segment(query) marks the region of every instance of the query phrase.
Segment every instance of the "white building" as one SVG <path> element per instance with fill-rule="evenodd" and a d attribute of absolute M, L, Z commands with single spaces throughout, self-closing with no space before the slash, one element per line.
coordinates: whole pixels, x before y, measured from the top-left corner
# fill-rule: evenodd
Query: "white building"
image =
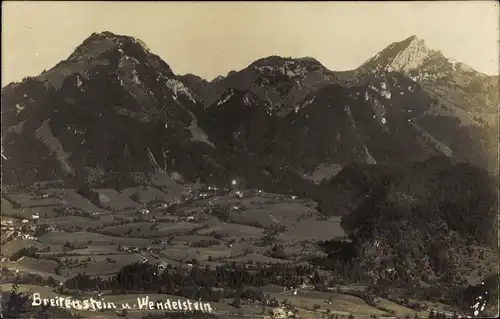
<path fill-rule="evenodd" d="M 243 199 L 243 193 L 242 192 L 238 190 L 238 191 L 235 192 L 236 197 L 241 199 L 242 197 Z"/>
<path fill-rule="evenodd" d="M 24 223 L 28 223 L 29 222 L 28 219 L 24 219 L 20 222 Z"/>

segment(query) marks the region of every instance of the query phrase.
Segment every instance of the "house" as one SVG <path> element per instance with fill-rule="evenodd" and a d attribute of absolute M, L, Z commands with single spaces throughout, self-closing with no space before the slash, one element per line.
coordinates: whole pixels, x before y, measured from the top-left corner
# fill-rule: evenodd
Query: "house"
<path fill-rule="evenodd" d="M 39 214 L 37 213 L 35 213 L 31 215 L 31 218 L 34 220 L 38 220 L 39 218 Z"/>
<path fill-rule="evenodd" d="M 167 203 L 162 203 L 161 205 L 161 209 L 162 208 L 164 209 L 169 208 L 169 204 Z"/>
<path fill-rule="evenodd" d="M 272 309 L 272 318 L 287 318 L 288 316 L 285 310 L 284 310 L 280 308 L 276 308 Z"/>
<path fill-rule="evenodd" d="M 157 266 L 159 270 L 165 270 L 167 268 L 168 264 L 163 262 L 160 262 Z"/>
<path fill-rule="evenodd" d="M 24 223 L 28 223 L 30 221 L 28 219 L 24 219 L 20 222 Z"/>
<path fill-rule="evenodd" d="M 119 251 L 127 252 L 131 252 L 130 251 L 129 247 L 125 246 L 119 246 Z"/>

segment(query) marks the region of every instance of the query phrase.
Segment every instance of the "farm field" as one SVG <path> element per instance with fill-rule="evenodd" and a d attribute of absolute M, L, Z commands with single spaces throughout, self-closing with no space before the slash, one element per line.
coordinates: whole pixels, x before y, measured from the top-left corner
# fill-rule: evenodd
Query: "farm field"
<path fill-rule="evenodd" d="M 385 312 L 368 305 L 365 301 L 358 297 L 335 293 L 327 293 L 312 291 L 300 291 L 298 295 L 288 294 L 276 294 L 275 296 L 277 299 L 282 301 L 286 299 L 298 308 L 305 309 L 312 309 L 315 305 L 319 306 L 319 310 L 325 311 L 327 309 L 348 315 L 350 313 L 355 313 L 363 316 L 369 316 L 373 314 L 380 315 L 386 314 Z"/>
<path fill-rule="evenodd" d="M 90 276 L 94 276 L 116 274 L 122 266 L 131 264 L 143 261 L 143 258 L 136 254 L 114 254 L 112 255 L 100 255 L 90 256 L 92 255 L 82 256 L 60 257 L 59 259 L 62 266 L 61 271 L 66 277 L 71 277 L 80 274 L 86 274 Z"/>
<path fill-rule="evenodd" d="M 15 239 L 13 240 L 8 242 L 3 245 L 2 244 L 1 250 L 2 254 L 6 256 L 10 256 L 21 249 L 24 248 L 34 247 L 40 250 L 42 250 L 46 249 L 49 245 L 39 242 L 39 241 L 23 239 Z"/>
<path fill-rule="evenodd" d="M 157 201 L 166 201 L 171 200 L 175 197 L 169 195 L 154 187 L 147 186 L 145 187 L 135 187 L 125 188 L 122 192 L 123 195 L 129 198 L 134 197 L 136 202 L 143 204 L 146 204 L 150 202 Z"/>
<path fill-rule="evenodd" d="M 135 202 L 131 199 L 125 194 L 119 194 L 116 190 L 110 189 L 98 189 L 95 191 L 99 194 L 99 199 L 103 207 L 109 210 L 114 211 L 121 211 L 135 209 L 142 207 L 139 203 Z"/>

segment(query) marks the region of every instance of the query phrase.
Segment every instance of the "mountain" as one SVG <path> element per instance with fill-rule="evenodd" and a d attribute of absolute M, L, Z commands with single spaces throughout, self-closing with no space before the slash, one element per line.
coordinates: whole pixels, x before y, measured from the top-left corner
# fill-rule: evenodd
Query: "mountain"
<path fill-rule="evenodd" d="M 158 169 L 176 169 L 175 158 L 178 162 L 183 158 L 208 156 L 212 147 L 205 134 L 197 125 L 197 117 L 190 111 L 196 109 L 198 103 L 193 92 L 184 85 L 181 78 L 177 77 L 166 63 L 147 49 L 143 43 L 133 38 L 105 32 L 92 34 L 65 60 L 36 77 L 27 78 L 20 83 L 11 83 L 2 90 L 2 127 L 4 154 L 8 159 L 3 161 L 3 181 L 31 182 L 38 180 L 65 179 L 86 179 L 90 176 L 102 177 L 109 173 L 140 172 L 146 174 Z M 191 174 L 202 174 L 195 167 Z"/>
<path fill-rule="evenodd" d="M 498 76 L 491 76 L 481 73 L 462 63 L 452 61 L 444 56 L 440 51 L 429 49 L 424 40 L 419 39 L 414 35 L 402 41 L 393 43 L 360 66 L 357 73 L 369 72 L 374 73 L 382 71 L 393 71 L 402 73 L 414 80 L 427 90 L 446 102 L 451 103 L 467 111 L 497 113 L 498 109 L 499 89 L 498 90 L 499 80 Z"/>
<path fill-rule="evenodd" d="M 239 71 L 233 71 L 210 82 L 192 74 L 176 75 L 167 63 L 151 52 L 140 40 L 107 32 L 91 34 L 66 60 L 39 75 L 2 87 L 2 132 L 4 161 L 2 171 L 4 183 L 25 183 L 61 179 L 67 183 L 104 180 L 109 176 L 121 176 L 121 183 L 133 183 L 132 174 L 150 175 L 158 171 L 181 175 L 186 181 L 197 180 L 223 182 L 232 176 L 244 176 L 252 186 L 272 188 L 277 191 L 311 191 L 322 179 L 329 178 L 349 163 L 395 165 L 421 161 L 433 156 L 447 156 L 488 168 L 497 168 L 493 151 L 496 147 L 495 127 L 484 120 L 490 107 L 482 92 L 462 89 L 467 98 L 458 98 L 454 95 L 441 96 L 444 80 L 436 75 L 440 69 L 450 78 L 470 75 L 485 82 L 488 77 L 456 65 L 450 69 L 447 60 L 438 52 L 426 49 L 423 42 L 413 37 L 389 46 L 357 69 L 350 72 L 332 72 L 313 58 L 288 58 L 273 56 L 258 60 Z M 464 104 L 465 100 L 482 102 L 474 108 Z"/>
<path fill-rule="evenodd" d="M 431 111 L 439 107 L 439 101 L 414 81 L 397 72 L 386 72 L 354 85 L 346 87 L 338 83 L 330 83 L 310 93 L 286 112 L 281 109 L 276 110 L 268 100 L 263 100 L 250 88 L 246 90 L 226 89 L 219 100 L 208 106 L 203 116 L 221 119 L 227 117 L 225 127 L 221 128 L 222 122 L 214 123 L 215 131 L 207 126 L 202 125 L 213 138 L 216 145 L 225 145 L 229 143 L 245 147 L 241 151 L 259 154 L 271 154 L 275 157 L 280 157 L 302 175 L 312 175 L 320 166 L 345 165 L 352 162 L 365 163 L 400 164 L 423 160 L 432 156 L 442 155 L 469 161 L 481 166 L 494 162 L 485 146 L 495 128 L 470 125 L 465 128 L 461 122 L 450 116 L 445 117 L 436 115 Z M 236 91 L 251 95 L 260 107 L 249 107 L 237 96 Z M 252 133 L 241 135 L 241 127 L 252 128 Z M 217 129 L 225 137 L 225 141 L 216 141 Z M 265 136 L 265 140 L 258 142 L 261 136 Z"/>
<path fill-rule="evenodd" d="M 227 77 L 220 77 L 210 83 L 203 95 L 203 100 L 206 108 L 212 105 L 226 89 L 231 88 L 250 91 L 260 99 L 268 103 L 273 110 L 282 111 L 289 111 L 307 95 L 313 91 L 321 88 L 332 83 L 338 82 L 336 75 L 331 71 L 325 68 L 321 63 L 314 59 L 309 57 L 297 59 L 274 56 L 256 60 L 246 68 L 237 72 L 233 71 L 228 73 Z"/>

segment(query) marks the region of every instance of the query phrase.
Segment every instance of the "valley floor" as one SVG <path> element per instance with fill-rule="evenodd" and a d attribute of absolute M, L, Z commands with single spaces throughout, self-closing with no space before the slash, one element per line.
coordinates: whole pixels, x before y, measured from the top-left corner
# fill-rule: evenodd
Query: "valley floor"
<path fill-rule="evenodd" d="M 21 291 L 29 290 L 46 298 L 65 295 L 58 287 L 79 274 L 106 279 L 115 276 L 123 266 L 137 263 L 157 265 L 160 269 L 171 268 L 188 270 L 195 266 L 212 269 L 230 263 L 260 266 L 277 264 L 308 265 L 308 258 L 321 255 L 316 245 L 317 241 L 345 237 L 338 217 L 325 218 L 317 212 L 315 202 L 297 197 L 265 193 L 258 190 L 235 192 L 187 188 L 188 195 L 182 200 L 165 190 L 149 187 L 137 187 L 118 192 L 110 189 L 96 190 L 100 197 L 100 204 L 92 203 L 72 189 L 51 189 L 37 195 L 25 193 L 7 194 L 2 200 L 2 292 L 10 291 L 14 277 L 22 278 Z M 357 318 L 407 316 L 427 318 L 431 309 L 450 313 L 454 310 L 443 304 L 417 300 L 425 310 L 417 311 L 378 296 L 370 305 L 358 295 L 367 287 L 341 284 L 317 292 L 307 279 L 303 285 L 294 287 L 267 285 L 261 288 L 268 303 L 241 299 L 240 306 L 234 307 L 232 298 L 210 303 L 215 315 L 226 318 L 288 317 L 293 313 L 302 318 L 346 318 L 351 315 Z M 129 302 L 132 306 L 127 315 L 131 318 L 142 318 L 149 312 L 163 312 L 137 308 L 137 298 L 147 296 L 154 300 L 185 298 L 161 294 L 120 294 L 103 291 L 80 291 L 72 289 L 73 298 L 97 298 L 118 304 Z M 83 311 L 85 318 L 122 317 L 121 309 L 107 309 L 106 313 Z"/>

